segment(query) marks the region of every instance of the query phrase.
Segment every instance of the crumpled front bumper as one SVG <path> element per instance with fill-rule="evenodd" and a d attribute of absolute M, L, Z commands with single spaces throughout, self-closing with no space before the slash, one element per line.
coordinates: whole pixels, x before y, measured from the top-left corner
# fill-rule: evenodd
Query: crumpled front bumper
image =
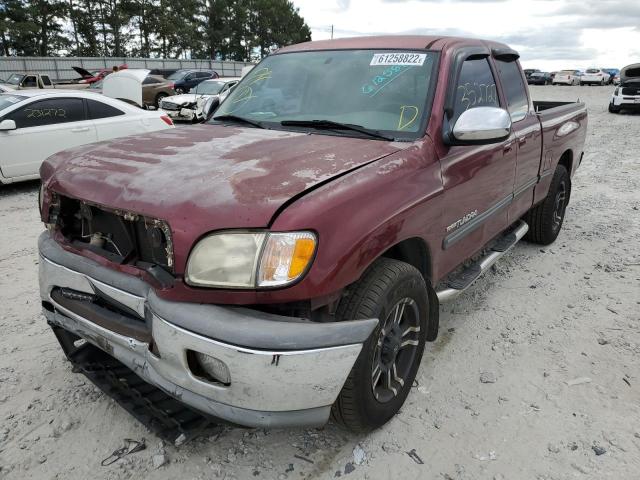
<path fill-rule="evenodd" d="M 141 279 L 112 270 L 84 257 L 65 251 L 44 231 L 39 240 L 40 261 L 39 268 L 40 288 L 44 314 L 49 322 L 88 341 L 124 364 L 144 380 L 195 409 L 230 422 L 250 427 L 320 425 L 327 421 L 331 408 L 361 350 L 363 344 L 378 323 L 376 319 L 321 324 L 294 318 L 273 315 L 242 308 L 166 301 L 158 297 L 150 286 Z M 230 374 L 230 384 L 208 381 L 193 371 L 188 355 L 190 351 L 208 355 L 224 363 Z M 125 320 L 136 329 L 147 328 L 149 337 L 127 333 L 132 330 L 102 321 L 99 311 L 94 317 L 92 302 L 82 300 L 97 295 L 128 313 Z M 58 291 L 75 292 L 73 304 L 82 308 L 73 308 L 61 301 Z"/>

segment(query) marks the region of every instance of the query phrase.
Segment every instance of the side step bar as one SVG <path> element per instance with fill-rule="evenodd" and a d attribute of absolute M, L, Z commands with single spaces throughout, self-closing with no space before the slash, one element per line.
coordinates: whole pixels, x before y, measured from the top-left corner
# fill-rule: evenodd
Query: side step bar
<path fill-rule="evenodd" d="M 480 259 L 449 280 L 444 287 L 436 292 L 439 302 L 442 303 L 454 300 L 472 284 L 500 258 L 508 252 L 526 234 L 529 229 L 528 225 L 523 221 L 519 221 L 513 230 L 497 240 L 497 241 L 488 251 L 485 256 Z"/>

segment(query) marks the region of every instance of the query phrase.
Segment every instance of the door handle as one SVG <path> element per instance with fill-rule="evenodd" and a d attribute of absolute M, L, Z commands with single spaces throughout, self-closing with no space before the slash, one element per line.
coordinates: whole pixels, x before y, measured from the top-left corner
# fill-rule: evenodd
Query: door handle
<path fill-rule="evenodd" d="M 518 140 L 519 146 L 523 146 L 524 145 L 527 143 L 527 138 L 525 137 L 523 137 Z"/>
<path fill-rule="evenodd" d="M 503 149 L 503 154 L 506 154 L 512 151 L 513 149 L 513 142 L 510 142 L 504 146 Z"/>
<path fill-rule="evenodd" d="M 75 128 L 71 129 L 71 132 L 78 133 L 82 132 L 86 132 L 89 131 L 89 127 L 77 127 L 79 128 Z"/>

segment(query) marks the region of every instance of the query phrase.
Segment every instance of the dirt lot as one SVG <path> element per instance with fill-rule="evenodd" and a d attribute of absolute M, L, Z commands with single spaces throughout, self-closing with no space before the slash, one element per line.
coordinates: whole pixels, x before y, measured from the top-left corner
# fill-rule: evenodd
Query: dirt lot
<path fill-rule="evenodd" d="M 88 479 L 142 478 L 165 479 L 321 478 L 522 479 L 640 479 L 640 281 L 640 115 L 611 115 L 605 110 L 612 87 L 533 87 L 534 99 L 587 101 L 590 123 L 584 161 L 574 180 L 572 200 L 563 231 L 554 245 L 545 248 L 523 243 L 456 302 L 441 308 L 441 332 L 437 342 L 427 347 L 416 385 L 401 414 L 383 428 L 366 436 L 351 435 L 331 424 L 322 429 L 264 431 L 222 428 L 219 433 L 177 448 L 163 445 L 131 416 L 72 371 L 40 313 L 38 293 L 36 239 L 42 229 L 37 214 L 37 183 L 0 188 L 0 479 Z M 148 448 L 104 468 L 99 463 L 128 438 L 146 437 Z"/>

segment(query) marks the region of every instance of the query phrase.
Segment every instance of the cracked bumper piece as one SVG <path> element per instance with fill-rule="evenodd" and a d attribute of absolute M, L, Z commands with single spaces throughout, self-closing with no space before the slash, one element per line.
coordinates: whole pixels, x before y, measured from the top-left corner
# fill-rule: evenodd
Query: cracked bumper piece
<path fill-rule="evenodd" d="M 320 324 L 301 319 L 272 315 L 242 308 L 165 301 L 158 297 L 150 286 L 140 279 L 106 268 L 91 260 L 64 250 L 45 231 L 39 239 L 40 262 L 39 273 L 43 311 L 49 323 L 80 337 L 101 349 L 128 367 L 144 380 L 184 403 L 209 415 L 240 425 L 254 427 L 322 425 L 327 421 L 331 408 L 365 341 L 377 324 L 376 319 Z M 228 382 L 222 383 L 201 374 L 193 363 L 194 353 L 213 357 L 218 365 L 223 364 L 229 376 Z"/>

